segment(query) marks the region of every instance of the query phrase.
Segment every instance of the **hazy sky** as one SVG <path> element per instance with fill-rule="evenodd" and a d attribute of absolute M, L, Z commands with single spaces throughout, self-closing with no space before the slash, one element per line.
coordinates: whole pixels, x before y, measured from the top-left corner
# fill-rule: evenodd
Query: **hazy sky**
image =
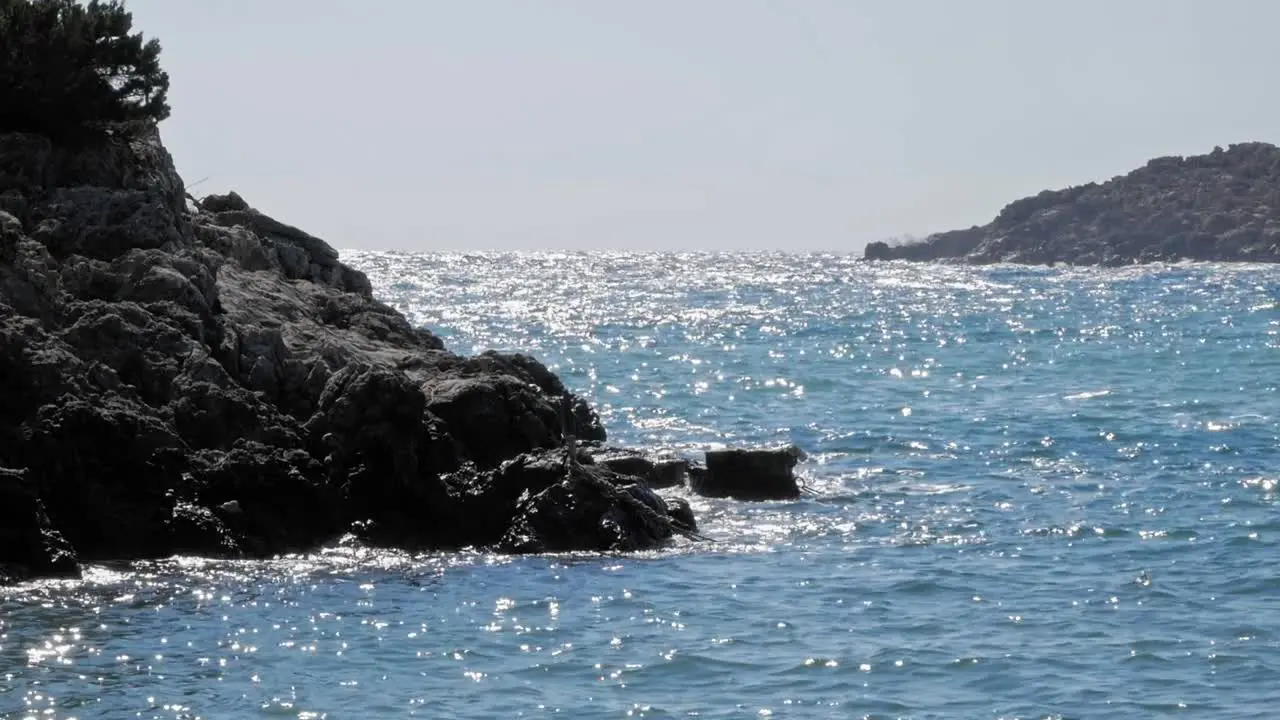
<path fill-rule="evenodd" d="M 1047 188 L 1109 178 L 1163 154 L 1196 154 L 1240 140 L 1277 140 L 1280 124 L 1280 4 L 1266 0 L 917 0 L 128 0 L 138 29 L 162 41 L 174 115 L 161 128 L 182 173 L 197 195 L 234 188 L 255 206 L 345 248 L 457 249 L 638 248 L 812 248 L 857 250 L 871 240 L 985 223 L 1008 201 Z"/>

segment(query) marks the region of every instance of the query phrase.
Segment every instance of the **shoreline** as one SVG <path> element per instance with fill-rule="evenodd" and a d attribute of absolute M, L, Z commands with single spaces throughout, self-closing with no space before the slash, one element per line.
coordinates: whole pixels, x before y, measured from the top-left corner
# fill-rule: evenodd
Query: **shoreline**
<path fill-rule="evenodd" d="M 316 548 L 350 533 L 371 545 L 418 549 L 495 548 L 505 552 L 628 551 L 658 547 L 679 534 L 696 534 L 696 521 L 685 500 L 659 495 L 654 486 L 694 468 L 687 460 L 674 475 L 670 463 L 640 451 L 610 448 L 598 414 L 539 361 L 521 353 L 454 354 L 437 337 L 373 296 L 368 276 L 347 266 L 328 243 L 256 210 L 235 193 L 196 200 L 189 195 L 155 129 L 145 135 L 71 149 L 36 134 L 0 134 L 0 395 L 8 399 L 0 414 L 0 580 L 77 575 L 81 562 L 148 559 L 180 554 L 220 557 L 264 557 Z"/>

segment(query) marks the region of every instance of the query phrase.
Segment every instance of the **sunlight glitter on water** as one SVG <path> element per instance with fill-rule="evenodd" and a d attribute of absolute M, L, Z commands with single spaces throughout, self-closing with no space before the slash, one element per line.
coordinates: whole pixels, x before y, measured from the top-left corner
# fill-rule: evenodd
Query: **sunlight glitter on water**
<path fill-rule="evenodd" d="M 378 294 L 463 352 L 494 348 L 531 350 L 600 408 L 613 441 L 697 455 L 706 448 L 796 442 L 811 454 L 799 470 L 812 495 L 795 502 L 753 504 L 689 497 L 710 544 L 681 540 L 666 550 L 632 556 L 501 557 L 482 553 L 416 555 L 339 546 L 313 554 L 255 563 L 174 559 L 122 568 L 92 568 L 84 580 L 37 583 L 0 593 L 0 717 L 532 717 L 1150 717 L 1272 717 L 1270 679 L 1280 667 L 1273 626 L 1280 586 L 1270 570 L 1280 536 L 1277 318 L 1280 270 L 1251 266 L 1176 266 L 1108 270 L 876 265 L 837 255 L 452 254 L 354 253 L 346 256 L 369 273 Z"/>

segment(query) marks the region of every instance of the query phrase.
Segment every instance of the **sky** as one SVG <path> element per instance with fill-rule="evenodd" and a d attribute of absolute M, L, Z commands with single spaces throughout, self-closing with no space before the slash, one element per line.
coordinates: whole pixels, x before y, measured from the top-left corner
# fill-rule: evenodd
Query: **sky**
<path fill-rule="evenodd" d="M 1239 141 L 1279 141 L 1280 2 L 1251 0 L 643 0 L 126 0 L 138 31 L 161 40 L 173 114 L 160 129 L 193 195 L 236 190 L 253 206 L 343 248 L 425 250 L 762 249 L 859 251 L 869 241 L 985 224 L 1007 203 L 1028 194 L 1120 175 L 1156 156 L 1199 154 Z"/>

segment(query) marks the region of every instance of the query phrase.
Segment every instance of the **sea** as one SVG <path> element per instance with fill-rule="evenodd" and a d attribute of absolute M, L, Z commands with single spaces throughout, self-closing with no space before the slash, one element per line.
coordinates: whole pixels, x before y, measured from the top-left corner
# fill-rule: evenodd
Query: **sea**
<path fill-rule="evenodd" d="M 368 273 L 378 296 L 442 337 L 453 351 L 520 350 L 542 360 L 599 409 L 612 443 L 699 456 L 709 448 L 799 445 L 809 456 L 797 469 L 808 491 L 800 501 L 752 503 L 689 497 L 708 541 L 680 540 L 655 553 L 513 557 L 479 552 L 413 555 L 344 545 L 265 561 L 214 561 L 182 557 L 125 566 L 90 566 L 81 580 L 37 582 L 0 590 L 0 718 L 328 718 L 1277 718 L 1280 704 L 1280 267 L 1242 264 L 1153 265 L 1111 269 L 863 263 L 851 255 L 791 253 L 350 253 L 343 259 Z"/>

